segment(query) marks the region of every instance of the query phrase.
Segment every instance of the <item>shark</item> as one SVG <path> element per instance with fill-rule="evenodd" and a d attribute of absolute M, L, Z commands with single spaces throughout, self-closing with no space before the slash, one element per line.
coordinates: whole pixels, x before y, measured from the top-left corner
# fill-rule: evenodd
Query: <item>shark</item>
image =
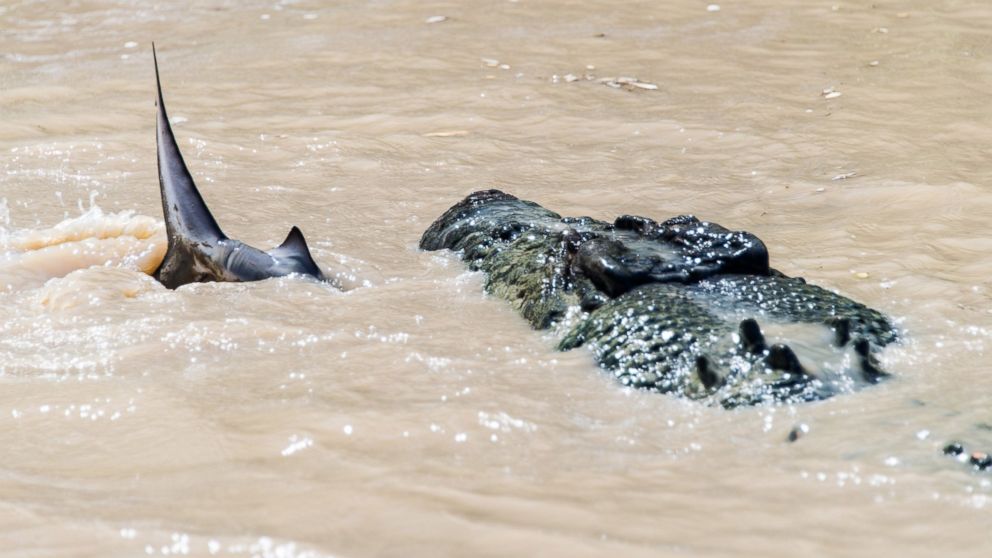
<path fill-rule="evenodd" d="M 154 278 L 170 289 L 197 282 L 246 282 L 296 274 L 320 281 L 328 281 L 314 260 L 301 230 L 294 225 L 282 244 L 269 250 L 262 250 L 228 237 L 221 229 L 205 203 L 182 156 L 165 107 L 156 52 L 152 44 L 157 90 L 157 156 L 160 192 L 168 244 L 162 263 L 153 274 Z"/>

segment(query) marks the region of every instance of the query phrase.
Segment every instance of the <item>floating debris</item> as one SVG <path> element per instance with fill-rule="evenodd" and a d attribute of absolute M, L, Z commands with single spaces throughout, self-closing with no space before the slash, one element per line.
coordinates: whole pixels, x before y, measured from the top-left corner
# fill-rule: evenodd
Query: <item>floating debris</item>
<path fill-rule="evenodd" d="M 836 91 L 833 87 L 829 87 L 829 88 L 822 90 L 821 94 L 824 98 L 828 100 L 833 99 L 840 97 L 843 93 Z"/>
<path fill-rule="evenodd" d="M 721 9 L 719 5 L 717 4 L 709 4 L 707 7 L 707 11 L 710 12 L 717 12 Z"/>
<path fill-rule="evenodd" d="M 886 34 L 889 32 L 888 28 L 884 27 L 880 27 L 873 29 L 873 31 L 871 32 L 877 33 Z"/>
<path fill-rule="evenodd" d="M 485 58 L 481 58 L 481 61 L 485 66 L 490 67 L 498 67 L 500 63 L 499 61 L 495 59 Z"/>
<path fill-rule="evenodd" d="M 868 63 L 868 65 L 872 67 L 875 67 L 879 65 L 881 63 L 877 60 L 874 60 Z"/>
<path fill-rule="evenodd" d="M 431 132 L 423 134 L 423 137 L 456 137 L 467 136 L 470 132 L 466 130 L 447 130 L 445 131 L 441 131 Z"/>
<path fill-rule="evenodd" d="M 598 82 L 613 88 L 623 88 L 629 91 L 636 89 L 657 90 L 658 86 L 652 83 L 642 81 L 634 77 L 605 77 L 599 79 Z"/>
<path fill-rule="evenodd" d="M 868 279 L 870 276 L 870 274 L 866 272 L 856 272 L 855 271 L 854 276 L 859 279 Z"/>
<path fill-rule="evenodd" d="M 448 18 L 442 15 L 435 15 L 429 17 L 425 19 L 425 23 L 430 24 L 440 23 L 446 21 Z"/>
<path fill-rule="evenodd" d="M 835 181 L 840 180 L 845 180 L 853 177 L 857 175 L 857 171 L 853 171 L 845 173 L 839 174 L 832 177 L 831 180 Z"/>
<path fill-rule="evenodd" d="M 569 73 L 563 75 L 553 74 L 550 78 L 551 83 L 559 83 L 563 81 L 567 83 L 572 83 L 580 81 L 594 81 L 613 88 L 621 88 L 631 91 L 636 89 L 651 90 L 656 90 L 660 87 L 653 83 L 642 81 L 635 77 L 622 76 L 620 77 L 605 77 L 599 78 L 587 72 L 580 75 Z M 586 68 L 590 70 L 595 69 L 594 65 L 587 65 Z"/>
<path fill-rule="evenodd" d="M 503 70 L 509 70 L 510 68 L 510 66 L 509 65 L 504 63 L 505 64 L 500 64 L 498 67 Z"/>

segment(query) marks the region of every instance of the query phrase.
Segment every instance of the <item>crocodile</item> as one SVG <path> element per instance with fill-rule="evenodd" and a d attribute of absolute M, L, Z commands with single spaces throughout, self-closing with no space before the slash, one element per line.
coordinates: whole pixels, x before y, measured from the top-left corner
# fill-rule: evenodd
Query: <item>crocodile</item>
<path fill-rule="evenodd" d="M 685 215 L 660 222 L 644 217 L 624 214 L 610 223 L 587 217 L 564 217 L 541 206 L 495 189 L 472 193 L 443 213 L 423 234 L 419 245 L 424 251 L 453 250 L 471 269 L 485 273 L 485 291 L 510 303 L 535 329 L 549 329 L 557 334 L 559 351 L 588 347 L 599 365 L 626 386 L 673 394 L 721 407 L 815 401 L 875 384 L 890 375 L 879 365 L 879 349 L 899 340 L 899 333 L 887 316 L 856 301 L 770 268 L 768 249 L 758 237 Z"/>

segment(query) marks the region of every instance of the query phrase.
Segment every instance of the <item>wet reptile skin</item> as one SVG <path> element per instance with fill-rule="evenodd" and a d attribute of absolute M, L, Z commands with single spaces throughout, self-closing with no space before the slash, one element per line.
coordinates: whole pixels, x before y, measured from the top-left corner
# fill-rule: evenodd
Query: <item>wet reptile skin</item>
<path fill-rule="evenodd" d="M 897 340 L 897 332 L 884 315 L 855 301 L 770 269 L 766 247 L 757 237 L 683 215 L 661 223 L 642 217 L 621 216 L 612 224 L 588 218 L 564 218 L 540 206 L 493 189 L 472 194 L 448 210 L 422 235 L 421 249 L 458 251 L 471 269 L 486 272 L 486 291 L 508 301 L 537 329 L 556 327 L 563 333 L 559 350 L 589 346 L 599 364 L 626 385 L 679 395 L 729 407 L 761 403 L 817 400 L 876 382 L 888 375 L 877 366 L 875 350 Z"/>

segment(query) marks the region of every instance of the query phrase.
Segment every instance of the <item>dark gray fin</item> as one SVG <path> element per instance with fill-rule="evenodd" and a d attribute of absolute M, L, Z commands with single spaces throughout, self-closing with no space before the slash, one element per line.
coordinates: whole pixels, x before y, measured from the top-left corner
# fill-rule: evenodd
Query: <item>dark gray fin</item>
<path fill-rule="evenodd" d="M 153 43 L 153 58 L 155 67 L 157 91 L 157 156 L 163 212 L 167 230 L 170 253 L 175 244 L 182 241 L 211 242 L 226 239 L 202 198 L 183 159 L 167 116 L 160 81 L 155 48 Z"/>
<path fill-rule="evenodd" d="M 305 269 L 305 273 L 319 278 L 323 277 L 321 270 L 312 257 L 305 239 L 299 227 L 293 226 L 283 243 L 277 247 L 270 250 L 266 253 L 278 259 L 291 259 L 297 261 Z"/>
<path fill-rule="evenodd" d="M 796 374 L 807 374 L 807 372 L 803 367 L 794 351 L 789 346 L 782 344 L 775 344 L 768 350 L 768 354 L 765 358 L 765 363 L 769 368 L 791 373 Z"/>
<path fill-rule="evenodd" d="M 877 383 L 890 375 L 881 369 L 877 360 L 871 352 L 871 346 L 869 341 L 864 338 L 857 338 L 853 344 L 855 351 L 859 358 L 859 363 L 864 380 L 870 383 Z"/>
<path fill-rule="evenodd" d="M 714 370 L 708 358 L 702 354 L 696 357 L 695 366 L 695 371 L 700 381 L 707 390 L 711 390 L 719 387 L 722 383 L 722 379 L 718 373 Z"/>
<path fill-rule="evenodd" d="M 758 323 L 751 317 L 740 322 L 739 327 L 739 334 L 743 348 L 749 353 L 760 355 L 767 349 L 765 339 Z"/>

